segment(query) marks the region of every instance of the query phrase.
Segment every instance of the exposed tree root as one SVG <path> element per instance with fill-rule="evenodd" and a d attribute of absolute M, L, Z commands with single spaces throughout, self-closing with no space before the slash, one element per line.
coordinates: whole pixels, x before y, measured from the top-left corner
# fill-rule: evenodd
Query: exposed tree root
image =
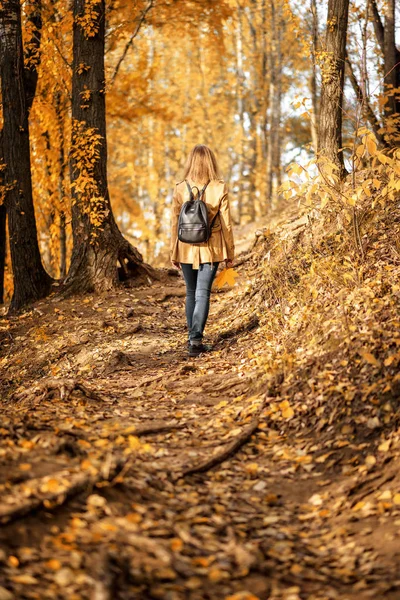
<path fill-rule="evenodd" d="M 375 493 L 385 484 L 395 479 L 398 472 L 397 465 L 395 465 L 395 468 L 389 469 L 388 472 L 383 475 L 380 473 L 374 473 L 366 479 L 357 481 L 347 492 L 348 496 L 355 496 L 352 501 L 351 506 L 352 508 L 359 502 L 371 494 Z"/>
<path fill-rule="evenodd" d="M 188 424 L 184 423 L 168 422 L 170 423 L 162 423 L 138 426 L 127 427 L 127 430 L 120 430 L 113 432 L 111 432 L 107 439 L 113 440 L 120 436 L 124 436 L 133 435 L 137 437 L 154 434 L 178 430 L 186 428 Z M 89 439 L 92 435 L 87 435 L 80 429 L 62 429 L 62 435 L 68 435 L 82 439 Z"/>
<path fill-rule="evenodd" d="M 235 259 L 235 263 L 234 266 L 235 268 L 242 265 L 243 264 L 249 260 L 254 256 L 254 252 L 250 252 L 239 259 Z"/>
<path fill-rule="evenodd" d="M 133 431 L 131 433 L 138 437 L 146 435 L 155 434 L 159 433 L 172 431 L 186 428 L 187 423 L 166 423 L 157 425 L 139 426 Z"/>
<path fill-rule="evenodd" d="M 162 302 L 169 298 L 174 297 L 185 297 L 186 293 L 186 289 L 182 287 L 178 288 L 174 287 L 176 288 L 165 288 L 164 292 L 159 296 L 155 298 L 158 302 Z"/>
<path fill-rule="evenodd" d="M 139 388 L 151 383 L 158 381 L 160 381 L 164 376 L 164 374 L 162 373 L 152 377 L 146 378 L 140 383 L 138 385 L 135 389 L 139 389 Z"/>
<path fill-rule="evenodd" d="M 265 405 L 265 401 L 264 400 L 257 414 L 247 426 L 243 428 L 241 433 L 216 453 L 195 465 L 183 471 L 182 475 L 183 477 L 197 473 L 202 473 L 207 471 L 220 464 L 233 455 L 250 439 L 257 429 L 259 424 L 261 415 Z"/>
<path fill-rule="evenodd" d="M 60 400 L 68 400 L 74 390 L 79 391 L 86 397 L 101 402 L 107 401 L 100 394 L 80 381 L 75 379 L 56 379 L 50 378 L 35 386 L 31 389 L 23 391 L 13 396 L 13 400 L 20 401 L 34 400 L 35 399 L 41 400 L 47 397 L 51 392 L 58 391 L 60 396 Z"/>
<path fill-rule="evenodd" d="M 93 487 L 100 480 L 111 480 L 125 465 L 129 461 L 129 456 L 125 456 L 115 458 L 107 465 L 107 469 L 104 468 L 94 473 L 90 470 L 73 473 L 67 470 L 60 471 L 49 476 L 37 479 L 32 479 L 24 483 L 24 494 L 29 482 L 29 498 L 22 497 L 22 489 L 19 498 L 12 494 L 4 495 L 0 504 L 0 523 L 6 523 L 21 517 L 34 511 L 44 506 L 48 510 L 65 503 L 67 499 Z"/>
<path fill-rule="evenodd" d="M 250 331 L 255 328 L 259 325 L 259 318 L 253 315 L 250 319 L 237 326 L 222 332 L 218 335 L 217 340 L 218 341 L 234 337 L 248 331 Z"/>

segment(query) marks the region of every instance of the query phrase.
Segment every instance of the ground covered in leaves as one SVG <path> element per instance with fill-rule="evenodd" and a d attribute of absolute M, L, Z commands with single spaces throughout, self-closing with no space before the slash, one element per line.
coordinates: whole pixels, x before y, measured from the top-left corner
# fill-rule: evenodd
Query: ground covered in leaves
<path fill-rule="evenodd" d="M 158 281 L 104 295 L 61 299 L 55 295 L 20 316 L 0 319 L 1 352 L 0 533 L 0 600 L 25 599 L 111 600 L 146 599 L 185 600 L 248 600 L 399 599 L 400 515 L 399 432 L 400 362 L 399 305 L 400 288 L 399 213 L 370 222 L 365 214 L 362 258 L 335 218 L 318 224 L 311 213 L 272 230 L 261 230 L 239 259 L 236 287 L 214 292 L 207 334 L 215 350 L 194 359 L 186 355 L 183 281 L 163 271 Z"/>

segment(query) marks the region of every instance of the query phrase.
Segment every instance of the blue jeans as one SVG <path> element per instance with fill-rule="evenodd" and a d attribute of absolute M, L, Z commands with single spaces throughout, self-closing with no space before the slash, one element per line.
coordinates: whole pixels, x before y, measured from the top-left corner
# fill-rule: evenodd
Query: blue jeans
<path fill-rule="evenodd" d="M 201 263 L 198 270 L 193 269 L 192 264 L 181 263 L 182 270 L 186 285 L 186 316 L 189 333 L 189 341 L 193 344 L 200 344 L 203 337 L 203 333 L 209 312 L 211 288 L 218 268 L 218 262 L 212 264 L 210 263 Z"/>

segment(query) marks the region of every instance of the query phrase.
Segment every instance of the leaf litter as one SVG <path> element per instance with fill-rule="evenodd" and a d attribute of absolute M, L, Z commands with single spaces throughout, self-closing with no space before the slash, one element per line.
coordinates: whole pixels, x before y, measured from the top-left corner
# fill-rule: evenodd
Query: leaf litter
<path fill-rule="evenodd" d="M 215 351 L 192 360 L 186 356 L 182 282 L 166 280 L 132 290 L 122 289 L 106 295 L 61 300 L 56 296 L 39 303 L 25 315 L 0 320 L 2 413 L 0 451 L 0 598 L 151 599 L 299 600 L 398 598 L 400 581 L 396 574 L 399 557 L 400 501 L 398 400 L 400 396 L 398 314 L 400 268 L 382 231 L 395 237 L 398 231 L 387 232 L 385 212 L 369 231 L 368 259 L 362 266 L 331 224 L 318 226 L 308 219 L 294 219 L 288 224 L 258 232 L 253 248 L 239 268 L 240 278 L 233 289 L 220 290 L 213 300 L 208 330 Z"/>

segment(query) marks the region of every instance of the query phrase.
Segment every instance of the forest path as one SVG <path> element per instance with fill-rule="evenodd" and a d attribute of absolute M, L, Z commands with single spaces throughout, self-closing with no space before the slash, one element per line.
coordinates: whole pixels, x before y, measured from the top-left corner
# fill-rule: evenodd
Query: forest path
<path fill-rule="evenodd" d="M 242 323 L 232 322 L 233 310 L 247 286 L 246 263 L 238 268 L 241 276 L 236 288 L 214 294 L 207 332 L 215 350 L 194 359 L 187 357 L 183 282 L 165 274 L 162 281 L 133 290 L 122 289 L 108 295 L 61 300 L 54 297 L 40 303 L 22 318 L 2 320 L 2 367 L 9 371 L 2 383 L 3 399 L 0 481 L 0 545 L 0 598 L 119 599 L 203 599 L 266 600 L 398 598 L 390 542 L 377 554 L 384 531 L 375 517 L 362 526 L 348 513 L 337 510 L 346 491 L 334 462 L 321 452 L 310 458 L 319 438 L 314 428 L 287 438 L 264 417 L 276 394 L 257 363 L 265 340 L 252 315 L 243 315 Z"/>

